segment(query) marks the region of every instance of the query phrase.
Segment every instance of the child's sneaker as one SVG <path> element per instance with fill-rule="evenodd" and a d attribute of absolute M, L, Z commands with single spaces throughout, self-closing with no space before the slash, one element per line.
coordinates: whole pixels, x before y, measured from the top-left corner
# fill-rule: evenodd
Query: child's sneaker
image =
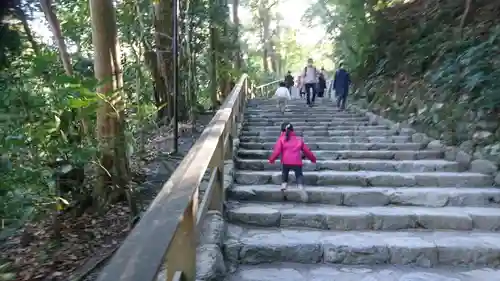
<path fill-rule="evenodd" d="M 304 185 L 298 185 L 298 191 L 300 195 L 301 199 L 303 202 L 307 202 L 308 200 L 308 195 L 303 186 Z"/>
<path fill-rule="evenodd" d="M 287 183 L 282 183 L 281 186 L 281 190 L 283 197 L 284 201 L 288 201 L 288 197 L 286 193 L 287 189 Z"/>

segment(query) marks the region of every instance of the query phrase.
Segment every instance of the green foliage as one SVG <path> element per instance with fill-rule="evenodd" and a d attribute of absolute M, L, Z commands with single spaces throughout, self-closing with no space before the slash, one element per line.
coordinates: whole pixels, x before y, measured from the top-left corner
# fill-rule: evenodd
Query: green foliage
<path fill-rule="evenodd" d="M 53 43 L 46 44 L 16 21 L 1 24 L 0 33 L 5 40 L 1 42 L 0 69 L 0 90 L 2 94 L 0 105 L 0 216 L 12 224 L 53 209 L 56 200 L 73 203 L 79 193 L 91 194 L 92 190 L 87 189 L 92 182 L 70 187 L 81 190 L 64 194 L 61 199 L 56 189 L 55 162 L 59 159 L 67 160 L 69 167 L 84 167 L 87 172 L 95 170 L 99 154 L 97 141 L 94 135 L 96 131 L 96 111 L 103 98 L 94 92 L 97 86 L 94 76 L 92 55 L 93 51 L 88 1 L 83 0 L 73 1 L 62 0 L 57 2 L 54 8 L 70 55 L 74 73 L 70 76 L 66 75 L 60 61 L 58 47 Z M 215 26 L 218 34 L 217 57 L 218 79 L 237 79 L 240 74 L 234 70 L 232 55 L 240 43 L 234 40 L 234 28 L 229 21 L 229 9 L 225 1 L 213 1 L 198 0 L 194 1 L 181 1 L 179 26 L 180 30 L 180 85 L 179 114 L 185 118 L 189 109 L 194 115 L 210 105 L 210 93 L 209 89 L 211 56 L 213 50 L 207 49 L 210 39 L 209 24 L 210 20 L 209 7 L 217 14 Z M 144 133 L 156 127 L 156 114 L 159 109 L 155 104 L 152 72 L 150 66 L 145 63 L 145 53 L 155 51 L 155 34 L 151 2 L 126 0 L 117 3 L 117 30 L 121 53 L 124 101 L 125 109 L 125 135 L 129 157 L 135 152 L 143 152 L 145 143 Z M 13 11 L 17 9 L 28 14 L 39 9 L 33 5 L 22 6 L 17 2 L 1 16 L 15 17 Z"/>
<path fill-rule="evenodd" d="M 311 25 L 315 21 L 324 26 L 327 31 L 327 35 L 334 44 L 333 54 L 336 59 L 343 62 L 346 67 L 350 69 L 353 74 L 354 78 L 359 77 L 365 74 L 365 70 L 370 63 L 369 56 L 372 51 L 373 47 L 374 25 L 375 7 L 363 0 L 342 1 L 340 0 L 317 0 L 305 13 L 303 20 Z"/>
<path fill-rule="evenodd" d="M 0 154 L 3 160 L 3 171 L 0 175 L 0 199 L 1 203 L 0 216 L 9 219 L 21 218 L 33 208 L 42 207 L 51 202 L 56 194 L 52 168 L 48 166 L 58 158 L 69 159 L 75 164 L 87 163 L 94 157 L 96 145 L 90 139 L 80 142 L 79 125 L 77 121 L 83 119 L 90 122 L 95 115 L 97 97 L 91 90 L 95 84 L 93 79 L 81 79 L 74 77 L 68 77 L 61 73 L 60 66 L 56 62 L 58 54 L 47 52 L 37 57 L 28 56 L 19 58 L 11 64 L 16 67 L 7 72 L 0 72 L 0 88 L 3 98 L 0 102 L 0 125 L 2 129 L 0 133 Z M 80 114 L 75 117 L 75 109 L 80 109 Z"/>
<path fill-rule="evenodd" d="M 497 64 L 496 58 L 500 52 L 500 27 L 495 27 L 490 30 L 488 40 L 471 39 L 457 42 L 443 58 L 441 64 L 427 74 L 428 79 L 434 87 L 443 91 L 453 93 L 458 93 L 463 92 L 467 93 L 467 98 L 465 102 L 472 108 L 480 108 L 491 110 L 500 108 L 500 96 L 497 91 L 500 86 L 500 70 Z"/>

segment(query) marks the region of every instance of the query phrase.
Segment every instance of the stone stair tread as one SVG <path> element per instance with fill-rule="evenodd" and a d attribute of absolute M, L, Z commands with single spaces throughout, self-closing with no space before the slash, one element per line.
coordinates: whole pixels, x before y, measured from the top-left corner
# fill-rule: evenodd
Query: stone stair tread
<path fill-rule="evenodd" d="M 442 229 L 465 230 L 479 229 L 490 231 L 500 230 L 500 208 L 482 207 L 446 207 L 436 208 L 409 206 L 385 206 L 365 207 L 335 206 L 320 204 L 280 203 L 256 203 L 248 202 L 244 203 L 229 201 L 227 214 L 230 222 L 270 227 L 305 227 L 319 229 L 342 230 L 367 230 L 371 229 L 380 230 L 423 229 Z"/>
<path fill-rule="evenodd" d="M 377 125 L 376 123 L 372 123 L 368 121 L 345 121 L 339 120 L 325 121 L 309 120 L 311 121 L 304 120 L 300 120 L 293 123 L 294 126 L 301 126 L 314 125 L 312 124 L 318 125 L 322 125 L 337 126 L 344 125 L 365 127 L 370 126 Z M 260 121 L 253 121 L 247 120 L 243 121 L 243 125 L 247 127 L 250 126 L 281 126 L 282 121 L 275 120 L 271 119 Z"/>
<path fill-rule="evenodd" d="M 325 263 L 348 264 L 413 264 L 424 267 L 432 267 L 438 265 L 477 265 L 498 266 L 500 262 L 500 233 L 481 231 L 425 230 L 399 231 L 342 231 L 274 228 L 244 227 L 229 223 L 225 244 L 225 253 L 230 262 L 242 264 L 255 264 L 275 262 L 293 262 L 310 264 Z"/>
<path fill-rule="evenodd" d="M 406 206 L 424 206 L 433 207 L 456 206 L 493 206 L 500 207 L 500 189 L 492 187 L 384 187 L 322 186 L 307 186 L 306 190 L 309 195 L 309 202 L 335 205 L 356 206 L 383 206 L 387 205 Z M 280 185 L 234 185 L 229 191 L 228 195 L 229 199 L 268 202 L 280 202 L 284 200 Z M 300 202 L 300 196 L 291 194 L 287 196 L 288 201 Z"/>
<path fill-rule="evenodd" d="M 354 143 L 350 142 L 312 142 L 307 144 L 311 149 L 322 150 L 387 150 L 420 150 L 425 146 L 421 143 L 414 142 L 402 143 L 384 143 L 362 142 L 358 142 Z M 242 142 L 239 147 L 244 146 L 242 149 L 253 150 L 255 149 L 260 150 L 273 149 L 275 142 Z"/>
<path fill-rule="evenodd" d="M 445 186 L 467 185 L 478 186 L 492 186 L 494 181 L 492 176 L 471 172 L 410 172 L 404 173 L 396 172 L 374 171 L 304 171 L 304 178 L 306 185 L 327 185 L 382 186 L 426 186 L 430 185 Z M 263 171 L 237 170 L 234 175 L 236 184 L 247 184 L 251 183 L 256 184 L 276 183 L 281 183 L 281 172 L 275 171 Z M 293 172 L 290 179 L 294 179 Z"/>
<path fill-rule="evenodd" d="M 305 143 L 318 141 L 323 142 L 329 141 L 334 142 L 343 142 L 347 141 L 356 142 L 391 143 L 406 143 L 411 142 L 411 136 L 397 136 L 391 135 L 393 136 L 333 136 L 305 136 L 303 139 L 307 142 Z M 240 142 L 253 142 L 257 141 L 262 142 L 267 142 L 276 141 L 277 136 L 267 136 L 240 136 L 239 138 Z"/>
<path fill-rule="evenodd" d="M 369 266 L 363 265 L 347 265 L 323 264 L 313 265 L 293 263 L 269 263 L 271 264 L 249 265 L 241 265 L 234 274 L 230 274 L 224 281 L 481 281 L 500 281 L 500 269 L 484 268 L 479 267 L 473 268 L 452 267 L 448 266 L 441 266 L 434 268 L 424 268 L 407 265 L 373 265 Z"/>
<path fill-rule="evenodd" d="M 368 163 L 391 164 L 409 164 L 413 163 L 426 164 L 432 165 L 443 164 L 456 163 L 456 161 L 452 161 L 441 159 L 430 159 L 408 160 L 402 160 L 380 159 L 361 159 L 357 158 L 355 159 L 342 159 L 336 160 L 322 159 L 318 159 L 317 162 L 328 163 L 350 163 L 357 164 Z M 247 162 L 263 162 L 268 163 L 268 159 L 251 159 L 237 158 L 236 161 Z M 302 161 L 305 165 L 307 163 L 314 164 L 310 160 L 306 159 Z M 276 159 L 276 163 L 280 163 L 280 159 Z"/>
<path fill-rule="evenodd" d="M 258 122 L 263 122 L 261 121 L 269 122 L 269 120 L 276 122 L 281 122 L 288 121 L 293 124 L 293 122 L 302 121 L 316 122 L 317 121 L 335 121 L 340 122 L 338 121 L 351 122 L 367 122 L 370 120 L 366 117 L 344 118 L 339 118 L 332 116 L 321 116 L 317 117 L 309 116 L 293 116 L 287 117 L 279 116 L 275 117 L 269 116 L 261 116 L 255 117 L 247 116 L 246 119 L 247 121 Z"/>
<path fill-rule="evenodd" d="M 303 170 L 306 171 L 323 170 L 346 171 L 357 171 L 361 170 L 374 171 L 397 171 L 402 173 L 419 171 L 420 172 L 441 171 L 456 172 L 460 170 L 460 166 L 458 162 L 439 159 L 404 160 L 370 159 L 350 158 L 352 159 L 331 160 L 325 159 L 318 160 L 316 164 L 312 163 L 308 160 L 304 160 Z M 278 159 L 274 164 L 269 164 L 267 159 L 254 159 L 236 158 L 235 160 L 237 168 L 249 170 L 281 170 L 281 163 Z"/>
<path fill-rule="evenodd" d="M 385 130 L 383 129 L 389 130 L 390 128 L 384 125 L 326 125 L 328 124 L 322 125 L 316 125 L 310 124 L 309 126 L 303 125 L 299 125 L 291 124 L 294 126 L 294 130 L 298 131 L 301 130 L 317 130 L 336 129 L 345 127 L 349 127 L 354 129 L 377 130 Z M 266 125 L 244 125 L 242 130 L 249 130 L 251 129 L 256 130 L 260 130 L 271 131 L 276 130 L 280 131 L 281 127 L 280 125 L 270 125 L 272 126 Z"/>
<path fill-rule="evenodd" d="M 422 149 L 418 150 L 367 150 L 347 149 L 345 150 L 318 150 L 312 151 L 316 154 L 347 154 L 351 153 L 356 154 L 366 154 L 370 155 L 370 154 L 374 155 L 379 154 L 405 154 L 412 153 L 416 154 L 421 153 L 438 153 L 442 151 Z M 274 149 L 239 149 L 238 152 L 242 154 L 249 153 L 266 155 L 270 155 Z"/>
<path fill-rule="evenodd" d="M 466 177 L 480 176 L 481 177 L 490 177 L 489 175 L 473 172 L 413 172 L 405 173 L 386 171 L 309 171 L 311 172 L 304 172 L 311 175 L 321 176 L 324 175 L 333 175 L 331 176 L 340 175 L 356 175 L 368 177 L 377 176 L 389 176 L 401 174 L 405 176 L 440 176 L 445 177 L 449 176 Z M 260 171 L 238 170 L 237 173 L 246 173 L 264 175 L 272 175 L 281 174 L 281 171 Z"/>
<path fill-rule="evenodd" d="M 328 130 L 311 130 L 296 132 L 298 136 L 351 136 L 412 136 L 408 133 L 400 133 L 390 129 L 374 130 L 337 130 L 332 128 Z M 281 132 L 279 130 L 275 131 L 254 131 L 242 130 L 240 134 L 242 136 L 274 136 L 277 138 Z"/>

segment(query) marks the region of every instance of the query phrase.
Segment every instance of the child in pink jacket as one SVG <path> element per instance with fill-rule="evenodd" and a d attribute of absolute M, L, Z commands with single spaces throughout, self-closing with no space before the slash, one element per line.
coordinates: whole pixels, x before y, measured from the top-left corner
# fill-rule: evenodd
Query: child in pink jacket
<path fill-rule="evenodd" d="M 288 177 L 290 170 L 294 171 L 298 187 L 300 191 L 302 200 L 307 202 L 307 194 L 304 189 L 304 178 L 302 168 L 303 165 L 302 160 L 302 152 L 312 163 L 316 163 L 316 158 L 315 156 L 304 142 L 302 138 L 298 137 L 294 132 L 292 123 L 284 122 L 281 127 L 282 132 L 275 145 L 274 150 L 269 159 L 269 161 L 272 165 L 281 154 L 282 174 L 282 182 L 281 191 L 286 191 L 288 183 Z"/>

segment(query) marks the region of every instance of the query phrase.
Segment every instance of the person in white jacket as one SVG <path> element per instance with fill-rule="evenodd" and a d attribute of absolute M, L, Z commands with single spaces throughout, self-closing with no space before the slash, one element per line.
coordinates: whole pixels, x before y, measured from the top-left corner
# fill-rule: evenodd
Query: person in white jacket
<path fill-rule="evenodd" d="M 283 114 L 285 112 L 286 106 L 288 100 L 291 100 L 291 96 L 290 92 L 286 86 L 286 83 L 282 81 L 282 82 L 279 83 L 279 87 L 276 91 L 274 96 L 277 100 L 277 106 Z"/>

